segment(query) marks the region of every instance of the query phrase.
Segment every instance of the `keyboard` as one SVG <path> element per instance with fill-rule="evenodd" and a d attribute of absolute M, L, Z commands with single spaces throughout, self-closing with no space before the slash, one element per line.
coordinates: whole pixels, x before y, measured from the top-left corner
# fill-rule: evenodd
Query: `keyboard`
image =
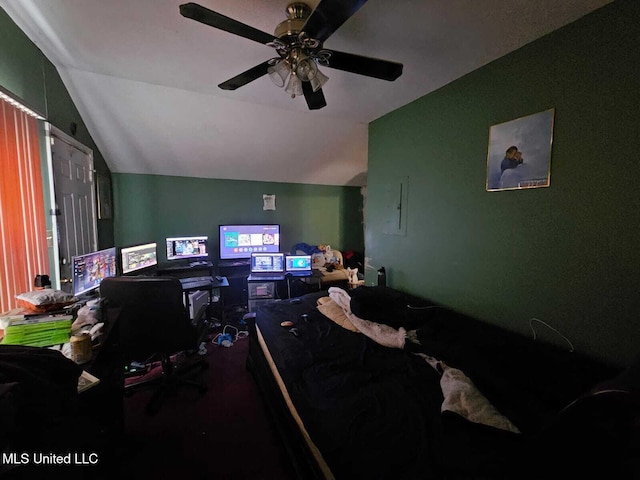
<path fill-rule="evenodd" d="M 202 276 L 200 277 L 195 277 L 181 278 L 180 281 L 182 284 L 187 283 L 203 282 L 206 281 L 210 282 L 213 280 L 211 276 Z"/>
<path fill-rule="evenodd" d="M 181 284 L 183 289 L 191 289 L 201 287 L 208 287 L 212 285 L 213 279 L 211 276 L 204 276 L 200 277 L 194 277 L 184 278 L 180 279 Z"/>
<path fill-rule="evenodd" d="M 190 268 L 191 267 L 204 266 L 208 266 L 209 263 L 206 261 L 196 261 L 189 263 Z"/>
<path fill-rule="evenodd" d="M 313 276 L 313 272 L 310 270 L 308 271 L 301 271 L 291 272 L 287 272 L 286 275 L 292 277 L 308 277 Z"/>
<path fill-rule="evenodd" d="M 281 281 L 285 280 L 285 278 L 284 274 L 278 274 L 280 275 L 275 274 L 273 275 L 263 274 L 259 274 L 257 275 L 254 273 L 249 276 L 248 280 L 251 281 Z"/>

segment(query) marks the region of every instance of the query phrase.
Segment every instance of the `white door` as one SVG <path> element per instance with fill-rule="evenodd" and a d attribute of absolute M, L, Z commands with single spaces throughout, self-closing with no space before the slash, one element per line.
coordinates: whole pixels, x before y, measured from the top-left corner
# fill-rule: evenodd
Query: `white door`
<path fill-rule="evenodd" d="M 60 277 L 61 289 L 71 293 L 72 281 L 71 261 L 73 256 L 91 252 L 97 250 L 97 230 L 93 164 L 93 154 L 91 150 L 63 132 L 52 126 L 50 131 L 52 165 L 54 178 L 55 210 L 57 222 Z"/>

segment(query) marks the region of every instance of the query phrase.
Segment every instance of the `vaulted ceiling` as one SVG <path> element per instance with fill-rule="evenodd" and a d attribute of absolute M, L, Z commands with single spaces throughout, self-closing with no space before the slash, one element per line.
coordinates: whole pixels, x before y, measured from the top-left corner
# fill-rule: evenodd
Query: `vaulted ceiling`
<path fill-rule="evenodd" d="M 328 106 L 310 112 L 303 97 L 292 98 L 276 85 L 266 75 L 232 92 L 219 89 L 218 84 L 276 55 L 272 48 L 180 16 L 180 0 L 0 0 L 1 6 L 57 68 L 86 125 L 112 172 L 337 185 L 361 185 L 366 184 L 368 123 L 600 7 L 611 0 L 369 0 L 325 41 L 325 48 L 403 63 L 403 75 L 391 82 L 324 67 L 320 68 L 330 78 L 323 90 Z M 270 34 L 286 16 L 287 0 L 201 0 L 196 3 Z M 319 0 L 305 0 L 314 9 Z"/>

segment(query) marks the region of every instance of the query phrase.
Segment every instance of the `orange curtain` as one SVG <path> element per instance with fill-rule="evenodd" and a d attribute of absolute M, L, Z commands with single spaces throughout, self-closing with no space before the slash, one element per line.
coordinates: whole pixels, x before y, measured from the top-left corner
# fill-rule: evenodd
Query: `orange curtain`
<path fill-rule="evenodd" d="M 16 295 L 32 290 L 34 278 L 38 274 L 48 274 L 49 263 L 46 233 L 45 213 L 38 129 L 38 120 L 0 98 L 0 273 L 0 313 L 17 307 Z"/>

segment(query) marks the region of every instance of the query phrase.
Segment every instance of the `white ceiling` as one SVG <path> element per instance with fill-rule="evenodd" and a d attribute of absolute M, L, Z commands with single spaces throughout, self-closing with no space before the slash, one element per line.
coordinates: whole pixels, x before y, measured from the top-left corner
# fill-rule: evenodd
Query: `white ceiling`
<path fill-rule="evenodd" d="M 292 99 L 265 76 L 234 91 L 222 91 L 216 85 L 274 56 L 274 49 L 180 16 L 178 0 L 0 0 L 0 5 L 57 68 L 86 125 L 112 172 L 337 185 L 361 185 L 366 183 L 368 123 L 612 1 L 599 0 L 370 0 L 324 43 L 330 49 L 404 63 L 403 74 L 394 83 L 322 67 L 330 79 L 323 89 L 328 106 L 310 112 L 303 97 Z M 288 0 L 201 0 L 196 3 L 270 34 L 285 17 Z M 319 0 L 306 1 L 313 9 Z"/>

